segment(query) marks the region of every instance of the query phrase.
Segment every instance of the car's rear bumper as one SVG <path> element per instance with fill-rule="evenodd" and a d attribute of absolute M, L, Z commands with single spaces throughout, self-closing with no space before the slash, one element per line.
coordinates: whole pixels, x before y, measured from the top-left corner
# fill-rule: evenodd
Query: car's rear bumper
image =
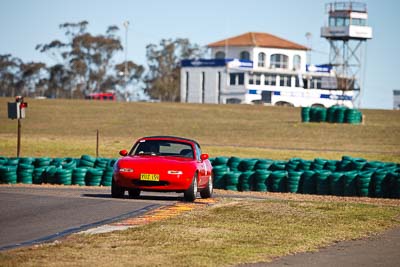
<path fill-rule="evenodd" d="M 143 181 L 138 177 L 131 176 L 127 175 L 124 175 L 120 173 L 114 173 L 114 178 L 113 178 L 118 186 L 126 188 L 133 188 L 138 189 L 144 191 L 162 191 L 169 192 L 167 191 L 175 192 L 179 192 L 184 191 L 190 187 L 192 181 L 192 177 L 181 177 L 173 175 L 167 177 L 163 177 L 158 181 Z"/>

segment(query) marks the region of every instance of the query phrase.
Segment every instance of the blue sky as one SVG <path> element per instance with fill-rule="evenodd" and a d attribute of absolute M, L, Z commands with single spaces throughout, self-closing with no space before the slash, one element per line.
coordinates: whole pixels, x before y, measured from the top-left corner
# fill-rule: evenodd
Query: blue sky
<path fill-rule="evenodd" d="M 305 37 L 306 32 L 312 33 L 312 46 L 315 51 L 312 55 L 312 64 L 327 63 L 329 56 L 329 43 L 320 36 L 320 28 L 326 21 L 325 4 L 332 1 L 312 0 L 218 0 L 187 1 L 183 0 L 149 0 L 145 1 L 127 0 L 64 0 L 0 0 L 0 54 L 11 54 L 25 61 L 42 61 L 50 65 L 54 63 L 48 56 L 35 50 L 36 44 L 47 43 L 55 39 L 65 40 L 63 34 L 58 27 L 61 23 L 88 20 L 91 34 L 103 34 L 109 25 L 119 25 L 121 39 L 124 43 L 124 31 L 123 22 L 128 20 L 130 24 L 128 35 L 128 58 L 140 64 L 146 65 L 146 45 L 152 43 L 157 44 L 162 38 L 189 38 L 191 42 L 203 45 L 229 37 L 251 31 L 266 32 L 304 45 L 308 43 Z M 369 25 L 373 27 L 374 38 L 367 43 L 365 62 L 366 72 L 361 102 L 361 108 L 391 109 L 393 105 L 392 93 L 393 89 L 400 89 L 400 57 L 398 51 L 400 47 L 400 20 L 398 16 L 400 1 L 394 0 L 370 0 L 364 2 L 368 5 Z M 116 60 L 123 60 L 124 55 L 122 51 Z"/>

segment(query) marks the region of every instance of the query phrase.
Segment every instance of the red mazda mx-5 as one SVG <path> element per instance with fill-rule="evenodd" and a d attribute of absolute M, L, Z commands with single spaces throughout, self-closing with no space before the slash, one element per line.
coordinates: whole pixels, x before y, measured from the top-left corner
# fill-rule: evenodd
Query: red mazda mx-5
<path fill-rule="evenodd" d="M 118 160 L 114 166 L 114 172 L 112 182 L 111 194 L 113 198 L 123 198 L 126 190 L 131 198 L 139 197 L 141 191 L 183 192 L 185 201 L 194 201 L 199 191 L 202 198 L 208 198 L 212 197 L 213 189 L 212 166 L 208 158 L 208 154 L 201 154 L 200 145 L 196 141 L 184 138 L 167 136 L 153 136 L 140 138 L 129 152 L 126 150 L 119 151 L 122 158 Z"/>

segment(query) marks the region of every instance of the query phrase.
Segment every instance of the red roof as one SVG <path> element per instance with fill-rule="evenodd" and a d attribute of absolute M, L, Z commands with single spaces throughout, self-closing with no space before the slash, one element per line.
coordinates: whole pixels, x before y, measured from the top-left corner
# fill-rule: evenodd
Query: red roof
<path fill-rule="evenodd" d="M 302 45 L 289 41 L 267 33 L 248 32 L 247 33 L 230 38 L 216 42 L 208 44 L 208 47 L 212 48 L 213 47 L 238 46 L 248 46 L 259 47 L 278 48 L 285 49 L 304 50 L 308 50 L 308 48 Z"/>

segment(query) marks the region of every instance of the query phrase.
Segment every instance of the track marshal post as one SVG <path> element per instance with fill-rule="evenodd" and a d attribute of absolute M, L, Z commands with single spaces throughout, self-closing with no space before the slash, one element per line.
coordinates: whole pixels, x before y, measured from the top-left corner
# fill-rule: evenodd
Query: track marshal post
<path fill-rule="evenodd" d="M 28 106 L 28 102 L 24 102 L 24 97 L 20 96 L 16 96 L 15 101 L 16 102 L 8 102 L 8 118 L 11 119 L 17 119 L 17 157 L 20 157 L 21 137 L 21 132 L 22 126 L 21 119 L 25 119 L 25 110 Z"/>

